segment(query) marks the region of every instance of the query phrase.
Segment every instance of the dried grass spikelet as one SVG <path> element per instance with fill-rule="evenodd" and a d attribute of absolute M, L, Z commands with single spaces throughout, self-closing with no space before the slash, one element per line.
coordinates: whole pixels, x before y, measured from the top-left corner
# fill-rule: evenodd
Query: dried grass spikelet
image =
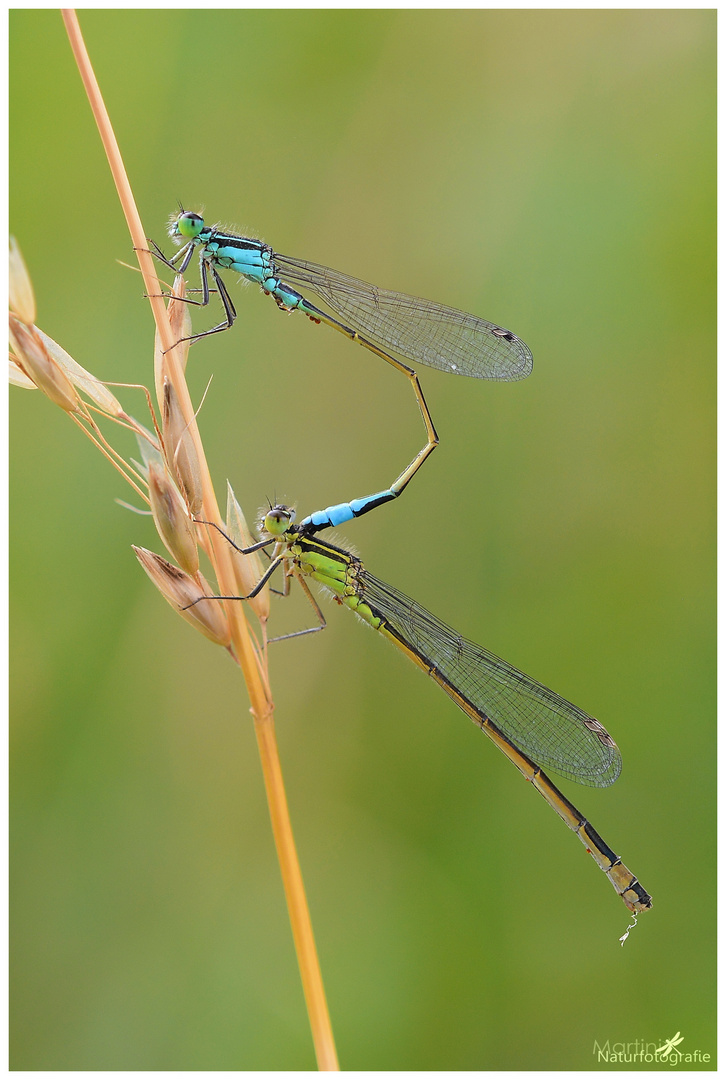
<path fill-rule="evenodd" d="M 36 306 L 32 283 L 19 247 L 15 238 L 11 235 L 9 243 L 9 306 L 22 322 L 29 326 L 34 324 L 36 320 Z"/>
<path fill-rule="evenodd" d="M 20 388 L 33 390 L 38 389 L 36 385 L 25 373 L 11 354 L 9 357 L 9 383 Z"/>
<path fill-rule="evenodd" d="M 174 346 L 182 371 L 185 370 L 191 341 L 187 340 L 192 334 L 192 323 L 190 305 L 183 300 L 186 295 L 186 284 L 182 275 L 176 275 L 174 283 L 174 292 L 175 296 L 171 298 L 167 307 L 167 312 L 174 341 L 178 343 Z M 157 401 L 161 402 L 163 398 L 163 388 L 167 373 L 166 361 L 157 329 L 155 336 L 154 363 L 155 384 Z"/>
<path fill-rule="evenodd" d="M 71 357 L 61 346 L 36 326 L 35 330 L 42 340 L 48 351 L 78 390 L 82 392 L 102 411 L 109 415 L 118 419 L 128 419 L 127 415 L 116 397 L 105 384 Z"/>
<path fill-rule="evenodd" d="M 31 279 L 16 240 L 11 236 L 9 259 L 9 293 L 11 314 L 10 331 L 12 344 L 17 355 L 11 356 L 10 382 L 24 388 L 40 388 L 66 411 L 76 412 L 80 403 L 73 386 L 82 392 L 98 409 L 117 419 L 129 420 L 116 396 L 98 379 L 74 360 L 60 345 L 35 325 L 36 308 Z"/>
<path fill-rule="evenodd" d="M 176 392 L 170 380 L 165 377 L 161 402 L 162 406 L 162 431 L 167 464 L 172 474 L 178 481 L 185 494 L 190 511 L 194 516 L 198 515 L 202 507 L 203 496 L 200 467 L 195 446 L 188 427 L 181 410 Z"/>
<path fill-rule="evenodd" d="M 150 460 L 148 472 L 150 506 L 159 535 L 170 553 L 176 560 L 184 571 L 193 576 L 198 572 L 199 566 L 198 548 L 194 527 L 190 518 L 185 502 L 164 466 Z"/>
<path fill-rule="evenodd" d="M 30 379 L 56 404 L 69 413 L 75 413 L 79 407 L 80 399 L 71 381 L 54 358 L 50 354 L 41 337 L 34 327 L 28 326 L 11 312 L 9 316 L 11 342 L 16 362 Z"/>
<path fill-rule="evenodd" d="M 236 580 L 241 596 L 248 596 L 263 576 L 264 571 L 261 559 L 258 552 L 252 552 L 246 556 L 232 548 L 232 561 Z M 247 525 L 246 520 L 232 489 L 228 481 L 227 489 L 228 493 L 226 522 L 229 535 L 239 547 L 248 548 L 256 542 Z M 249 600 L 250 605 L 261 622 L 266 622 L 270 613 L 270 595 L 269 586 L 265 585 L 255 597 Z"/>
<path fill-rule="evenodd" d="M 176 274 L 173 291 L 175 295 L 170 301 L 167 309 L 172 333 L 177 344 L 175 347 L 183 370 L 185 370 L 190 346 L 192 342 L 188 339 L 192 336 L 192 321 L 190 304 L 185 302 L 186 292 L 186 283 L 182 274 Z"/>
<path fill-rule="evenodd" d="M 146 549 L 132 545 L 137 558 L 148 576 L 171 606 L 176 610 L 178 614 L 210 640 L 224 647 L 229 647 L 231 634 L 223 604 L 210 598 L 213 592 L 200 571 L 193 578 L 163 558 Z"/>

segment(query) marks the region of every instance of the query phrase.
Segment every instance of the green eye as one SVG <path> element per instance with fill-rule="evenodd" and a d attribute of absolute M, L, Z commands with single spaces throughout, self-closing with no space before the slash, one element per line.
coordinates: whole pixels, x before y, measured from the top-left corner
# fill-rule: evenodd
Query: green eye
<path fill-rule="evenodd" d="M 177 232 L 183 237 L 187 239 L 193 239 L 197 238 L 204 227 L 204 221 L 202 217 L 195 213 L 191 212 L 183 212 L 176 221 Z"/>
<path fill-rule="evenodd" d="M 272 536 L 282 536 L 292 521 L 294 516 L 294 512 L 288 508 L 283 506 L 274 506 L 266 515 L 264 519 L 264 528 L 266 532 Z"/>

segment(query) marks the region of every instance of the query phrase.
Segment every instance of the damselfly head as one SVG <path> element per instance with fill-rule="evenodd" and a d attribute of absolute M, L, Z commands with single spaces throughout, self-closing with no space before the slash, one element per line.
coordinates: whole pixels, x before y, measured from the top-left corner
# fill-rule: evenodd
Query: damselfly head
<path fill-rule="evenodd" d="M 271 536 L 278 537 L 283 535 L 292 523 L 295 516 L 295 511 L 291 508 L 281 505 L 276 505 L 269 510 L 266 514 L 263 521 L 263 529 Z"/>
<path fill-rule="evenodd" d="M 185 240 L 191 240 L 196 239 L 204 228 L 204 219 L 198 214 L 194 212 L 181 210 L 180 213 L 171 216 L 169 228 L 169 235 L 173 238 L 179 237 Z"/>

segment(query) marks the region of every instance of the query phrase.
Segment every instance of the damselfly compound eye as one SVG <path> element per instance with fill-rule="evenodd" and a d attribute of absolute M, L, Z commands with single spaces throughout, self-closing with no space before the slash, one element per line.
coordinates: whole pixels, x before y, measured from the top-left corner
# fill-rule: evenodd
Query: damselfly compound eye
<path fill-rule="evenodd" d="M 204 219 L 199 215 L 192 212 L 183 212 L 176 221 L 177 230 L 179 234 L 187 239 L 194 239 L 198 237 L 204 227 Z"/>
<path fill-rule="evenodd" d="M 274 506 L 266 515 L 264 519 L 264 528 L 271 536 L 279 536 L 283 534 L 291 523 L 295 513 L 289 508 L 282 506 Z"/>

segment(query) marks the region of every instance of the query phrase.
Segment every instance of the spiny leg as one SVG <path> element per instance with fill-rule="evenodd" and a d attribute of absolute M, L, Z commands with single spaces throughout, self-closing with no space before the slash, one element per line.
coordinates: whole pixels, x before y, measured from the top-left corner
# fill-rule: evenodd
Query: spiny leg
<path fill-rule="evenodd" d="M 200 272 L 202 288 L 202 301 L 185 298 L 173 297 L 193 305 L 205 307 L 209 304 L 210 292 L 218 291 L 225 309 L 225 321 L 208 330 L 179 340 L 176 344 L 186 341 L 193 343 L 201 338 L 230 329 L 236 318 L 236 310 L 226 287 L 214 266 L 208 263 L 200 251 Z M 176 272 L 183 274 L 188 268 L 196 246 L 192 240 L 168 260 L 155 241 L 147 237 L 152 255 Z M 210 268 L 218 290 L 210 290 L 208 279 L 208 268 Z M 176 263 L 181 258 L 181 263 L 177 268 Z"/>
<path fill-rule="evenodd" d="M 194 244 L 190 243 L 186 245 L 169 260 L 154 241 L 147 237 L 148 242 L 151 246 L 150 253 L 165 265 L 178 274 L 183 274 L 187 269 L 194 251 Z M 202 289 L 188 291 L 193 292 L 202 292 L 203 297 L 201 301 L 193 299 L 188 296 L 182 297 L 178 296 L 172 291 L 162 291 L 159 295 L 166 299 L 173 299 L 181 303 L 185 303 L 196 306 L 208 306 L 210 293 L 218 290 L 210 290 L 206 277 L 204 261 L 200 259 L 201 267 Z M 181 256 L 185 257 L 178 268 L 175 263 Z M 194 340 L 198 337 L 205 335 L 201 334 L 180 340 Z M 227 328 L 226 323 L 223 328 Z"/>
<path fill-rule="evenodd" d="M 247 555 L 270 546 L 276 542 L 274 538 L 263 539 L 246 548 L 240 547 L 216 522 L 194 517 L 194 523 L 206 525 L 215 528 L 226 541 L 240 554 Z"/>
<path fill-rule="evenodd" d="M 277 558 L 273 558 L 260 580 L 247 596 L 212 596 L 200 597 L 181 610 L 186 610 L 203 599 L 226 600 L 247 600 L 255 598 L 280 565 L 283 565 L 283 590 L 271 590 L 278 595 L 288 597 L 290 589 L 290 578 L 294 575 L 299 582 L 319 621 L 319 625 L 269 639 L 268 644 L 291 638 L 305 635 L 325 629 L 327 625 L 324 614 L 300 572 L 293 566 L 288 565 L 290 556 L 283 551 Z M 214 527 L 238 553 L 248 554 L 269 546 L 273 541 L 268 539 L 256 543 L 247 548 L 240 548 L 217 523 L 195 518 L 197 524 L 204 524 Z"/>
<path fill-rule="evenodd" d="M 150 253 L 168 267 L 176 272 L 184 273 L 187 268 L 192 257 L 195 245 L 192 241 L 185 245 L 173 255 L 170 259 L 166 257 L 158 245 L 150 238 L 146 238 L 150 246 Z M 176 267 L 177 260 L 184 258 L 179 268 Z"/>
<path fill-rule="evenodd" d="M 275 571 L 288 557 L 284 552 L 271 562 L 269 566 L 263 575 L 249 594 L 245 595 L 216 595 L 202 596 L 193 601 L 189 604 L 184 606 L 181 610 L 186 610 L 194 606 L 202 600 L 215 600 L 219 601 L 230 600 L 247 600 L 254 599 L 265 585 Z M 239 552 L 243 549 L 236 548 Z"/>
<path fill-rule="evenodd" d="M 206 331 L 179 339 L 175 345 L 185 342 L 194 343 L 202 338 L 230 329 L 235 321 L 237 313 L 227 289 L 214 267 L 210 267 L 218 289 L 210 289 L 208 281 L 208 263 L 201 257 L 200 264 L 202 287 L 202 300 L 198 301 L 187 297 L 181 298 L 171 294 L 172 298 L 192 305 L 206 307 L 209 303 L 211 292 L 219 292 L 225 311 L 225 321 Z"/>
<path fill-rule="evenodd" d="M 133 248 L 134 252 L 144 250 L 177 274 L 184 273 L 190 261 L 194 248 L 193 244 L 187 244 L 170 259 L 166 257 L 157 244 L 150 238 L 146 238 L 150 247 L 146 249 Z M 179 297 L 172 291 L 163 291 L 158 294 L 145 294 L 145 296 L 160 296 L 196 305 L 200 302 L 183 297 Z M 183 265 L 177 268 L 176 263 L 184 255 Z M 160 284 L 164 284 L 157 278 Z"/>
<path fill-rule="evenodd" d="M 196 300 L 187 295 L 183 297 L 179 296 L 172 291 L 165 291 L 158 294 L 145 294 L 147 297 L 153 295 L 159 295 L 166 299 L 174 300 L 179 303 L 184 303 L 195 306 L 207 306 L 203 300 Z M 199 289 L 192 289 L 187 292 L 196 293 L 204 291 Z M 217 289 L 211 289 L 209 294 L 216 293 Z M 187 338 L 180 340 L 191 340 Z M 195 341 L 195 338 L 190 339 Z"/>
<path fill-rule="evenodd" d="M 319 621 L 319 625 L 279 636 L 268 640 L 268 644 L 321 631 L 326 628 L 327 623 L 323 613 L 320 607 L 304 579 L 303 575 L 294 566 L 285 570 L 285 589 L 281 595 L 286 596 L 289 592 L 289 578 L 294 575 L 301 586 L 306 596 L 313 608 Z"/>
<path fill-rule="evenodd" d="M 202 283 L 202 301 L 188 301 L 194 304 L 205 307 L 209 304 L 210 292 L 215 290 L 210 290 L 208 280 L 208 265 L 212 274 L 225 310 L 225 321 L 206 331 L 180 339 L 178 343 L 188 341 L 193 343 L 205 337 L 230 329 L 235 321 L 237 313 L 226 286 L 214 267 L 210 265 L 202 258 L 200 264 Z"/>

